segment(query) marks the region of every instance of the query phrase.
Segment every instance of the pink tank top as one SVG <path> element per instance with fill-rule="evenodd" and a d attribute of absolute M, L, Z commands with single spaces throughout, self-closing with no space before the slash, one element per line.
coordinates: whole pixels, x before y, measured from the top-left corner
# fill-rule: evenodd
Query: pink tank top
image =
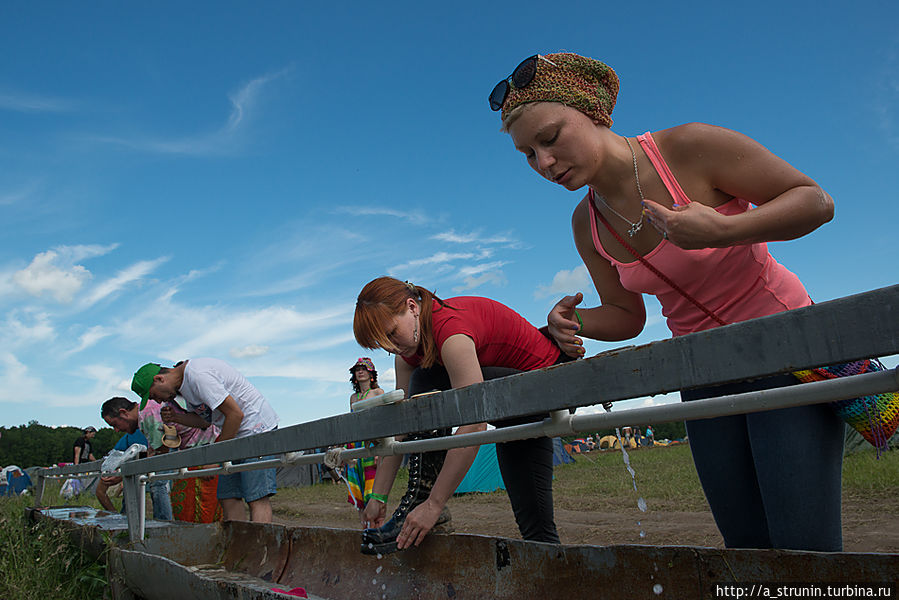
<path fill-rule="evenodd" d="M 661 243 L 644 256 L 646 260 L 727 323 L 737 322 L 809 305 L 811 301 L 803 285 L 794 274 L 773 259 L 765 243 L 693 250 L 681 249 L 664 238 Z M 629 291 L 654 295 L 658 298 L 669 328 L 675 336 L 705 330 L 719 325 L 638 261 L 623 263 L 612 258 L 603 248 L 597 232 L 597 210 L 593 202 L 588 202 L 592 235 L 595 249 L 617 269 L 623 287 Z M 648 131 L 637 138 L 676 204 L 686 204 L 690 201 L 662 157 L 651 135 Z M 738 214 L 752 209 L 746 200 L 734 198 L 715 209 L 723 215 Z"/>

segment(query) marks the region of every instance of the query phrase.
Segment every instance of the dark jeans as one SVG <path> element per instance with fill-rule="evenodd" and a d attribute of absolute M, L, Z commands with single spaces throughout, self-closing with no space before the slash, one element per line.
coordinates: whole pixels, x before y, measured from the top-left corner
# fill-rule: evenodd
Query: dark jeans
<path fill-rule="evenodd" d="M 520 533 L 525 540 L 555 543 L 561 543 L 554 523 L 552 489 L 553 465 L 552 439 L 545 437 L 496 444 L 499 467 Z M 416 368 L 410 379 L 409 396 L 433 390 L 447 390 L 452 389 L 448 374 L 442 366 L 436 365 L 428 369 Z M 499 367 L 483 367 L 482 372 L 484 380 L 495 379 L 522 372 L 515 369 Z M 521 423 L 540 421 L 548 415 L 534 415 L 534 416 L 492 423 L 497 428 Z"/>
<path fill-rule="evenodd" d="M 826 403 L 747 414 L 691 421 L 686 423 L 693 458 L 705 494 L 727 548 L 769 548 L 826 551 L 842 551 L 841 516 L 841 475 L 844 423 Z M 682 401 L 687 401 L 798 384 L 794 376 L 787 374 L 757 380 L 681 392 Z"/>

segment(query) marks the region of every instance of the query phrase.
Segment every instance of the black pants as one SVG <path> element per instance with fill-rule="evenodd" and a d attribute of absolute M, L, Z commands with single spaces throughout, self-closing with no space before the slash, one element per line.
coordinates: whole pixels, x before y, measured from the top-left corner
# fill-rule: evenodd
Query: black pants
<path fill-rule="evenodd" d="M 825 403 L 746 414 L 690 421 L 686 424 L 695 465 L 704 491 L 726 545 L 730 548 L 770 548 L 834 552 L 842 550 L 841 521 L 841 471 L 843 448 L 844 423 Z M 799 384 L 794 375 L 786 374 L 757 380 L 680 392 L 682 400 L 686 401 Z"/>
<path fill-rule="evenodd" d="M 525 540 L 555 543 L 561 543 L 554 522 L 552 491 L 553 463 L 552 439 L 542 437 L 495 444 L 499 467 L 520 533 Z M 448 374 L 442 366 L 436 365 L 428 369 L 417 368 L 410 377 L 409 396 L 429 391 L 452 389 Z M 522 372 L 515 369 L 499 367 L 483 367 L 482 372 L 484 380 L 495 379 Z M 544 414 L 492 423 L 497 428 L 529 422 L 539 422 L 548 415 Z"/>

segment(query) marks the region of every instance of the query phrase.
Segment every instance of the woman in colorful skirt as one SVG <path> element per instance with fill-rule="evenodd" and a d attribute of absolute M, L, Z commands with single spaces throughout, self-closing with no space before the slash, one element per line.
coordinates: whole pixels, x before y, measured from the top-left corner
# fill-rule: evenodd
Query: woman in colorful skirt
<path fill-rule="evenodd" d="M 377 467 L 377 457 L 370 457 L 357 460 L 347 466 L 347 480 L 350 490 L 347 501 L 355 506 L 359 511 L 363 526 L 368 525 L 362 517 L 362 512 L 371 495 Z M 362 357 L 349 369 L 351 373 L 350 382 L 355 390 L 350 396 L 350 407 L 352 411 L 355 404 L 362 400 L 384 394 L 384 390 L 378 386 L 377 377 L 377 372 L 371 359 L 367 357 Z M 347 444 L 346 449 L 364 448 L 364 441 Z"/>

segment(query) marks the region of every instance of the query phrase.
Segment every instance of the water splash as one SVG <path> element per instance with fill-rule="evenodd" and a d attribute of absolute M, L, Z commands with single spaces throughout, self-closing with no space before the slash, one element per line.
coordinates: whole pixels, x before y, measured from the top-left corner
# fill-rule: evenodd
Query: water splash
<path fill-rule="evenodd" d="M 662 594 L 663 590 L 663 586 L 660 584 L 655 584 L 652 589 L 655 594 L 658 595 Z"/>
<path fill-rule="evenodd" d="M 378 566 L 376 570 L 376 574 L 381 574 L 379 573 L 383 570 L 383 566 Z"/>

